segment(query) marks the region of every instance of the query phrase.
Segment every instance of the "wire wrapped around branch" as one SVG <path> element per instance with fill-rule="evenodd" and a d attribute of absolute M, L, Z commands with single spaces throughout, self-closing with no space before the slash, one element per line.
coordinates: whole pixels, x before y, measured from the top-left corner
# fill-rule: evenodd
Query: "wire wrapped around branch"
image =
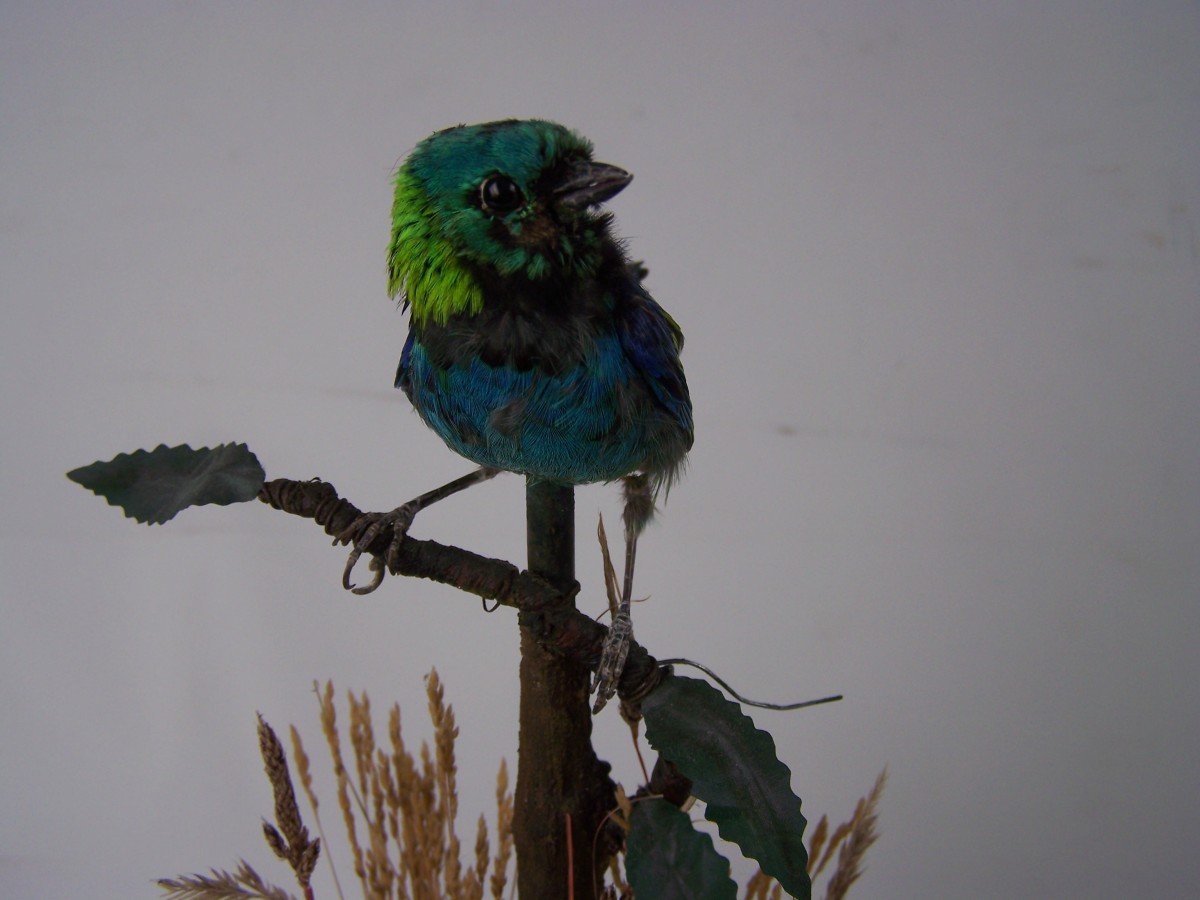
<path fill-rule="evenodd" d="M 607 628 L 576 609 L 572 601 L 581 588 L 577 582 L 562 591 L 533 574 L 503 560 L 486 557 L 463 549 L 407 536 L 388 571 L 393 575 L 427 578 L 518 610 L 521 625 L 529 629 L 541 645 L 551 652 L 572 658 L 592 672 L 598 665 Z M 264 484 L 258 498 L 273 508 L 316 521 L 330 536 L 339 537 L 362 513 L 355 505 L 340 497 L 332 485 L 317 479 L 302 481 L 275 479 Z M 656 660 L 641 646 L 633 642 L 617 691 L 626 704 L 635 704 L 657 684 L 661 677 Z M 365 551 L 382 556 L 393 538 L 390 528 L 383 528 Z"/>

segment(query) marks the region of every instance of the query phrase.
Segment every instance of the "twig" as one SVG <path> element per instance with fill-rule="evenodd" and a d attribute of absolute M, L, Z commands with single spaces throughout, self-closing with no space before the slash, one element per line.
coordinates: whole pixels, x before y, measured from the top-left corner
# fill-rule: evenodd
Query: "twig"
<path fill-rule="evenodd" d="M 593 672 L 598 665 L 607 628 L 574 608 L 572 601 L 580 589 L 577 582 L 564 587 L 555 586 L 528 571 L 522 571 L 510 563 L 432 541 L 410 538 L 406 538 L 393 558 L 390 574 L 431 579 L 522 612 L 522 624 L 548 652 L 567 657 Z M 316 521 L 331 536 L 343 534 L 348 525 L 363 514 L 353 504 L 339 497 L 333 485 L 317 480 L 303 482 L 277 478 L 264 485 L 258 499 L 276 509 Z M 636 700 L 644 696 L 660 677 L 656 660 L 643 647 L 633 642 L 618 688 L 621 698 Z M 390 528 L 382 528 L 364 552 L 385 555 L 393 537 Z"/>

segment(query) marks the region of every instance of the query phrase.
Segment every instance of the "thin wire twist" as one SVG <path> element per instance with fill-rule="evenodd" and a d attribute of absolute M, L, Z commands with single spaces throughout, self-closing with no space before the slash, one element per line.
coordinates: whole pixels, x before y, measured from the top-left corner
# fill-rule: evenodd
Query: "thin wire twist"
<path fill-rule="evenodd" d="M 659 665 L 681 664 L 691 666 L 702 671 L 718 683 L 732 696 L 743 704 L 760 708 L 783 711 L 793 710 L 842 700 L 844 696 L 840 694 L 789 704 L 776 704 L 748 699 L 737 692 L 725 681 L 704 665 L 686 658 L 675 658 L 659 660 Z"/>

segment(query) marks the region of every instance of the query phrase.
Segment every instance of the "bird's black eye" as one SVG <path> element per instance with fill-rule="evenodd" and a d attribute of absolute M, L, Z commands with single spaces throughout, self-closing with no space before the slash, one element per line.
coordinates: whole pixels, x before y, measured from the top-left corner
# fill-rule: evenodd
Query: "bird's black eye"
<path fill-rule="evenodd" d="M 524 195 L 518 185 L 510 178 L 504 175 L 493 175 L 484 180 L 480 186 L 480 200 L 482 209 L 486 212 L 493 215 L 505 215 L 521 207 L 525 201 Z"/>

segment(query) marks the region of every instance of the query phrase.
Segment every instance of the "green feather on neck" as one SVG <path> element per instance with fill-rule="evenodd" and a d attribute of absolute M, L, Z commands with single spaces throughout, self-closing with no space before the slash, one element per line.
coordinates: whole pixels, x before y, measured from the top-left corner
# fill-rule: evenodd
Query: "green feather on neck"
<path fill-rule="evenodd" d="M 438 233 L 435 210 L 417 179 L 405 166 L 396 175 L 396 189 L 392 212 L 392 236 L 388 251 L 388 291 L 393 298 L 402 292 L 410 305 L 414 322 L 421 324 L 430 321 L 444 325 L 452 315 L 475 315 L 483 309 L 483 292 L 448 241 Z"/>

